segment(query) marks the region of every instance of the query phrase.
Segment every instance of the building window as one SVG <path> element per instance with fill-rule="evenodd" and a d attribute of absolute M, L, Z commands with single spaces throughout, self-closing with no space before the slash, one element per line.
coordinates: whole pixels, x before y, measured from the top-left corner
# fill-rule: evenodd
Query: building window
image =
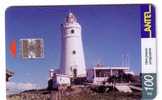
<path fill-rule="evenodd" d="M 74 32 L 73 28 L 71 31 L 72 35 Z"/>
<path fill-rule="evenodd" d="M 76 54 L 76 51 L 74 49 L 72 53 L 75 54 Z"/>

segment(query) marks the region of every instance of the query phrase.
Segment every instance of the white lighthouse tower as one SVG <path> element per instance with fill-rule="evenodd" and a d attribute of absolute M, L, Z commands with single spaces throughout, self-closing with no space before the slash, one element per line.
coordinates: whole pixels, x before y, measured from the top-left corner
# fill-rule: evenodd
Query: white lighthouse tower
<path fill-rule="evenodd" d="M 66 18 L 64 24 L 61 24 L 61 35 L 62 33 L 61 40 L 61 61 L 60 66 L 62 74 L 65 74 L 70 76 L 71 77 L 86 77 L 86 68 L 85 64 L 84 53 L 82 41 L 81 27 L 79 23 L 78 24 L 77 19 L 74 14 L 70 12 Z"/>

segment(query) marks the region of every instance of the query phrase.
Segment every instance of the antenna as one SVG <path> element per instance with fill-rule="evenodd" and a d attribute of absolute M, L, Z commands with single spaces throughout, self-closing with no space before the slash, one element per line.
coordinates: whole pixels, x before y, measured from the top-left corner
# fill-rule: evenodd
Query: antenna
<path fill-rule="evenodd" d="M 130 58 L 128 54 L 127 55 L 127 66 L 130 70 Z"/>
<path fill-rule="evenodd" d="M 130 70 L 130 61 L 129 54 L 125 54 L 123 58 L 124 59 L 123 63 L 125 64 L 123 64 L 124 66 L 129 68 Z"/>
<path fill-rule="evenodd" d="M 122 67 L 123 67 L 125 63 L 124 60 L 124 54 L 121 55 L 122 61 Z"/>
<path fill-rule="evenodd" d="M 128 67 L 128 56 L 129 55 L 125 54 L 125 67 Z"/>
<path fill-rule="evenodd" d="M 98 57 L 97 62 L 97 66 L 100 66 L 101 61 Z"/>

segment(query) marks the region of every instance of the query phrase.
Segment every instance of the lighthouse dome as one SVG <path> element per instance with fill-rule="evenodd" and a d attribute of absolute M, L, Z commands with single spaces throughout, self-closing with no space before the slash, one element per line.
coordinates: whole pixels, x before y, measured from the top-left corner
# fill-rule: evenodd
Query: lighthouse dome
<path fill-rule="evenodd" d="M 72 23 L 77 22 L 77 18 L 75 16 L 71 11 L 66 18 L 65 22 L 66 21 L 68 23 Z"/>

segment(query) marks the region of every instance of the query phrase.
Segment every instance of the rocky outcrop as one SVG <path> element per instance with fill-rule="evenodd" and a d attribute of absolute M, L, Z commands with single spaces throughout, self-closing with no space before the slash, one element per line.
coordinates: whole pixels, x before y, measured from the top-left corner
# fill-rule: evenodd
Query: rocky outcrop
<path fill-rule="evenodd" d="M 68 89 L 61 91 L 63 90 L 59 91 L 55 91 L 41 90 L 35 90 L 25 91 L 21 93 L 13 95 L 7 96 L 7 100 L 140 100 L 141 98 L 141 92 L 126 93 L 115 91 L 110 91 L 107 93 L 99 93 L 94 91 L 87 87 L 74 87 L 69 89 Z"/>

